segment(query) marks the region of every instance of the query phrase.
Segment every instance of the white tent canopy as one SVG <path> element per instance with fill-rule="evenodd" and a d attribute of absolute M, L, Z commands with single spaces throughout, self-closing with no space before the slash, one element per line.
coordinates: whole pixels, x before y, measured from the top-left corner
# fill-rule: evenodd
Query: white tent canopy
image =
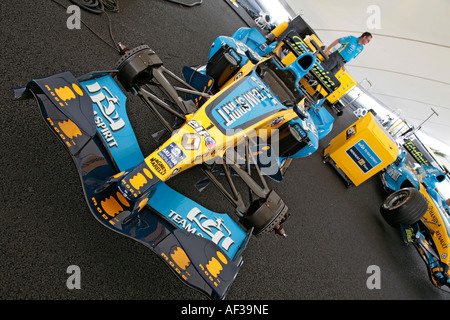
<path fill-rule="evenodd" d="M 316 32 L 325 45 L 342 36 L 351 35 L 358 36 L 366 30 L 374 35 L 371 42 L 357 58 L 347 64 L 346 68 L 358 82 L 366 78 L 373 84 L 370 93 L 392 110 L 401 109 L 401 117 L 414 126 L 418 126 L 432 114 L 432 107 L 440 116 L 434 115 L 424 123 L 420 131 L 450 146 L 450 1 L 442 0 L 425 1 L 421 0 L 358 0 L 343 0 L 339 1 L 325 0 L 312 1 L 300 0 L 284 0 L 297 15 L 301 15 Z M 450 155 L 449 150 L 439 150 Z"/>

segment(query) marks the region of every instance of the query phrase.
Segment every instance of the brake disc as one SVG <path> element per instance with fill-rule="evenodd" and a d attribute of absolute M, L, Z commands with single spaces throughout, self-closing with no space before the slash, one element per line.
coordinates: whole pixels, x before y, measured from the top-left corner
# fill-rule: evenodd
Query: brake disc
<path fill-rule="evenodd" d="M 269 194 L 266 199 L 260 199 L 253 202 L 245 216 L 240 219 L 241 224 L 248 229 L 254 227 L 253 233 L 255 236 L 259 236 L 275 231 L 276 233 L 286 237 L 284 230 L 281 225 L 288 217 L 288 208 L 278 194 L 272 190 Z"/>

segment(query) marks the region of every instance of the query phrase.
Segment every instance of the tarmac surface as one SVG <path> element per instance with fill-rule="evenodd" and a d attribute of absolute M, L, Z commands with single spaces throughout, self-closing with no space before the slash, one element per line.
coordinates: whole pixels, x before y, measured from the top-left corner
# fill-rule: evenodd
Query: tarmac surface
<path fill-rule="evenodd" d="M 2 75 L 0 80 L 1 138 L 0 291 L 0 300 L 175 300 L 206 299 L 203 295 L 182 284 L 156 255 L 140 244 L 106 229 L 94 219 L 86 205 L 77 171 L 70 156 L 42 119 L 38 106 L 33 100 L 13 101 L 13 88 L 25 85 L 29 80 L 67 71 L 78 77 L 91 71 L 112 70 L 120 55 L 97 37 L 83 24 L 80 29 L 69 30 L 66 23 L 71 14 L 53 1 L 14 0 L 0 2 L 0 23 L 2 50 Z M 273 234 L 259 238 L 252 237 L 244 254 L 244 263 L 226 299 L 237 300 L 403 300 L 449 299 L 449 295 L 435 288 L 429 281 L 425 265 L 413 247 L 403 243 L 399 232 L 386 224 L 379 213 L 379 206 L 385 197 L 378 174 L 358 187 L 347 188 L 342 179 L 330 166 L 322 162 L 323 151 L 331 139 L 357 119 L 349 111 L 337 118 L 332 132 L 320 142 L 319 150 L 307 158 L 295 159 L 282 183 L 268 181 L 289 207 L 291 216 L 284 225 L 288 236 L 284 239 Z M 144 42 L 157 52 L 168 69 L 180 74 L 182 66 L 205 64 L 211 42 L 219 35 L 230 35 L 245 24 L 225 1 L 205 1 L 200 5 L 189 8 L 161 0 L 119 0 L 120 13 L 109 13 L 114 38 L 131 48 Z M 199 194 L 192 184 L 203 176 L 199 170 L 193 169 L 169 181 L 170 186 L 213 210 L 225 212 L 231 208 L 212 186 Z M 127 94 L 129 117 L 145 156 L 157 146 L 150 134 L 162 128 L 138 99 Z M 110 44 L 108 17 L 80 11 L 82 20 Z M 72 264 L 81 268 L 81 290 L 70 290 L 66 287 L 67 269 Z M 368 289 L 369 266 L 378 266 L 381 273 L 381 289 Z M 57 0 L 66 6 L 72 4 L 66 0 Z"/>

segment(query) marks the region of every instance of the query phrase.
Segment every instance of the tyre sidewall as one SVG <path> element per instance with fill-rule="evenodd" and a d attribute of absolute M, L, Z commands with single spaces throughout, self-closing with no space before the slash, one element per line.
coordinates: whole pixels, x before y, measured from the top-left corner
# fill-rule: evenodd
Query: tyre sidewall
<path fill-rule="evenodd" d="M 397 191 L 388 196 L 381 206 L 380 209 L 381 214 L 387 223 L 394 227 L 397 227 L 401 225 L 410 226 L 416 223 L 424 216 L 428 209 L 428 202 L 424 196 L 416 188 L 406 188 Z M 397 199 L 398 202 L 394 203 L 399 196 L 402 199 Z"/>

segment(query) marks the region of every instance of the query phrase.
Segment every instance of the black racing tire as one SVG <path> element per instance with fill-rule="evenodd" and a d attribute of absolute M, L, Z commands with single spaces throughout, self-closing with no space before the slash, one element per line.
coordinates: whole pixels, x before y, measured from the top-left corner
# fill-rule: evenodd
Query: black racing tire
<path fill-rule="evenodd" d="M 415 188 L 404 188 L 393 193 L 385 199 L 380 208 L 380 212 L 387 223 L 393 227 L 399 227 L 400 225 L 407 226 L 413 225 L 419 221 L 424 216 L 428 209 L 428 202 L 424 196 Z"/>

